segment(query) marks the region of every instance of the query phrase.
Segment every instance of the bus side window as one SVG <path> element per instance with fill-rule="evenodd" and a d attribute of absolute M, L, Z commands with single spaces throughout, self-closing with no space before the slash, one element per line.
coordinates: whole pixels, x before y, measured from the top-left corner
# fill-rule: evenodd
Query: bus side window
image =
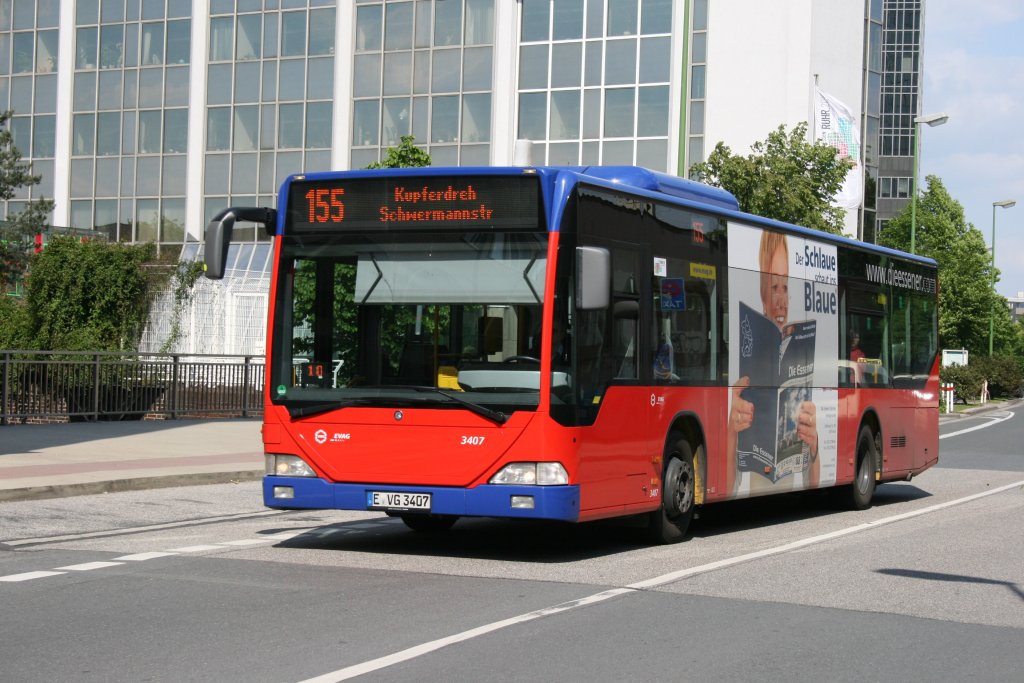
<path fill-rule="evenodd" d="M 637 369 L 637 342 L 639 318 L 639 303 L 634 300 L 616 301 L 613 306 L 614 324 L 613 348 L 612 353 L 614 376 L 621 379 L 634 379 L 638 378 Z"/>
<path fill-rule="evenodd" d="M 859 312 L 850 312 L 846 319 L 846 333 L 840 363 L 841 372 L 840 381 L 843 386 L 888 386 L 888 373 L 884 356 L 883 317 Z"/>
<path fill-rule="evenodd" d="M 676 373 L 683 379 L 692 381 L 713 379 L 713 369 L 709 367 L 710 361 L 711 326 L 709 297 L 705 283 L 696 283 L 687 285 L 687 309 L 679 314 L 674 333 L 674 348 L 676 355 Z"/>
<path fill-rule="evenodd" d="M 712 343 L 717 343 L 717 337 L 713 332 L 713 306 L 717 305 L 716 284 L 715 279 L 689 276 L 696 269 L 689 261 L 670 257 L 665 259 L 667 277 L 653 277 L 654 361 L 654 379 L 658 384 L 685 381 L 711 381 L 715 379 L 714 357 L 711 352 Z"/>

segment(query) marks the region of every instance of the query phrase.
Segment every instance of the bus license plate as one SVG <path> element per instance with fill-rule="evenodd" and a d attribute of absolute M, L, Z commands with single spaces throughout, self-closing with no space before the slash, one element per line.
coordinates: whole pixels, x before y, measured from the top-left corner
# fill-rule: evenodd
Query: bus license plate
<path fill-rule="evenodd" d="M 431 493 L 390 492 L 372 491 L 367 493 L 367 504 L 370 509 L 397 510 L 402 511 L 406 510 L 431 511 Z"/>

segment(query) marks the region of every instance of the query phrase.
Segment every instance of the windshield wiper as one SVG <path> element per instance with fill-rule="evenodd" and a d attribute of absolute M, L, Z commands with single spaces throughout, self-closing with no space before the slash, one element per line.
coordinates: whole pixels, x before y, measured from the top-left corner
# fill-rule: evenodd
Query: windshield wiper
<path fill-rule="evenodd" d="M 468 409 L 472 412 L 495 422 L 498 424 L 503 424 L 508 420 L 508 416 L 502 412 L 491 409 L 463 398 L 455 394 L 449 393 L 438 388 L 426 386 L 413 386 L 408 388 L 421 392 L 429 392 L 438 394 Z"/>
<path fill-rule="evenodd" d="M 396 402 L 394 398 L 380 397 L 359 397 L 323 403 L 319 403 L 294 407 L 288 407 L 288 411 L 291 417 L 296 418 L 310 416 L 348 407 L 392 407 Z"/>
<path fill-rule="evenodd" d="M 474 413 L 500 424 L 504 424 L 508 418 L 505 414 L 433 387 L 413 385 L 383 385 L 375 388 L 386 389 L 410 390 L 418 392 L 429 392 L 445 397 L 449 401 L 443 402 L 396 396 L 366 396 L 288 408 L 288 412 L 292 418 L 308 417 L 348 407 L 416 407 L 426 404 L 441 405 L 451 402 L 466 408 Z"/>

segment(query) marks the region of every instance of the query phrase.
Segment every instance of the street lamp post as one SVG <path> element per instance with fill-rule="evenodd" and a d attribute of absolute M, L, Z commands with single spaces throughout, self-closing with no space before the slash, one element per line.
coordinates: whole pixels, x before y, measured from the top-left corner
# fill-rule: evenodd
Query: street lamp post
<path fill-rule="evenodd" d="M 916 253 L 916 217 L 920 147 L 920 124 L 926 124 L 931 127 L 942 125 L 947 122 L 949 117 L 944 112 L 919 116 L 914 119 L 915 127 L 915 149 L 913 162 L 913 170 L 911 208 L 911 232 L 910 253 Z"/>
<path fill-rule="evenodd" d="M 994 326 L 994 314 L 996 294 L 995 287 L 995 238 L 996 208 L 1000 207 L 1005 209 L 1014 206 L 1016 202 L 1015 200 L 1002 200 L 993 202 L 992 223 L 991 260 L 991 276 L 992 300 L 990 306 L 989 352 L 990 358 L 993 354 Z"/>

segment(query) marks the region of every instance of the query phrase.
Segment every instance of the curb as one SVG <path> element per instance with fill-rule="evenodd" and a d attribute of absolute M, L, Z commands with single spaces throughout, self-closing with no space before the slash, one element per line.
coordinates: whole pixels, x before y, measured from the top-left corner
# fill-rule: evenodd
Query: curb
<path fill-rule="evenodd" d="M 234 483 L 260 480 L 264 475 L 263 469 L 231 472 L 189 473 L 111 480 L 9 489 L 0 489 L 0 502 L 9 502 L 45 499 L 172 487 L 179 486 Z"/>
<path fill-rule="evenodd" d="M 940 413 L 940 420 L 945 419 L 961 419 L 971 417 L 990 412 L 1013 409 L 1022 403 L 1022 399 L 1014 399 L 997 405 L 987 404 L 973 408 L 969 408 L 961 412 L 947 413 Z"/>

